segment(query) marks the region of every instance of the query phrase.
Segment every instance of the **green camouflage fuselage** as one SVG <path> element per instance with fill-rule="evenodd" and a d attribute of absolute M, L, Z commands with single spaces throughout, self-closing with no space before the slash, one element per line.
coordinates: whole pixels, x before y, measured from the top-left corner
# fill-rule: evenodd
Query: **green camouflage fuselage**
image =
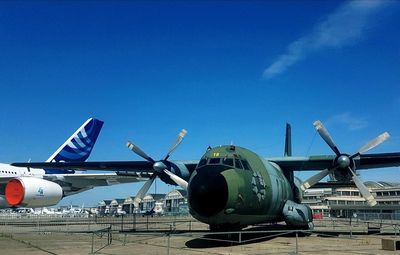
<path fill-rule="evenodd" d="M 253 224 L 275 222 L 283 220 L 282 208 L 287 200 L 293 200 L 293 194 L 291 186 L 289 182 L 278 165 L 267 161 L 251 151 L 241 147 L 235 146 L 220 146 L 207 151 L 200 161 L 196 169 L 189 180 L 188 191 L 189 208 L 192 215 L 200 221 L 215 226 L 236 226 L 241 227 Z"/>

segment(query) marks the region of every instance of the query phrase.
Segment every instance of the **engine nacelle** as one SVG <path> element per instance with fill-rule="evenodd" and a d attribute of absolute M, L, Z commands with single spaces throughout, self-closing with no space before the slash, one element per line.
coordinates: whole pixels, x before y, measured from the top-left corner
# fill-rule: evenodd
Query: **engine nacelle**
<path fill-rule="evenodd" d="M 6 184 L 5 193 L 5 197 L 7 201 L 11 206 L 32 207 L 38 207 L 51 206 L 56 204 L 62 199 L 63 193 L 61 186 L 56 183 L 42 179 L 38 178 L 30 177 L 22 177 L 18 178 L 12 179 Z"/>
<path fill-rule="evenodd" d="M 356 172 L 355 162 L 353 158 L 352 160 L 349 155 L 345 154 L 335 157 L 334 164 L 335 165 L 339 166 L 338 167 L 332 171 L 331 171 L 329 175 L 331 180 L 336 182 L 345 183 L 350 183 L 352 180 L 352 174 L 349 170 L 350 167 L 355 174 Z"/>
<path fill-rule="evenodd" d="M 168 170 L 174 174 L 185 180 L 189 180 L 190 176 L 190 173 L 184 163 L 180 162 L 176 162 L 172 163 L 173 162 L 168 162 Z M 159 177 L 160 179 L 167 184 L 173 185 L 177 185 L 167 174 L 163 173 L 159 175 Z"/>
<path fill-rule="evenodd" d="M 283 211 L 284 219 L 287 225 L 290 226 L 303 228 L 312 229 L 313 228 L 312 217 L 312 211 L 310 207 L 306 205 L 302 204 L 299 204 L 289 200 L 287 200 L 284 206 Z"/>
<path fill-rule="evenodd" d="M 336 182 L 345 183 L 350 183 L 352 180 L 352 176 L 351 172 L 347 169 L 343 169 L 339 168 L 333 171 L 329 175 L 331 180 Z M 356 171 L 355 169 L 351 169 L 354 170 L 352 171 L 356 173 Z"/>

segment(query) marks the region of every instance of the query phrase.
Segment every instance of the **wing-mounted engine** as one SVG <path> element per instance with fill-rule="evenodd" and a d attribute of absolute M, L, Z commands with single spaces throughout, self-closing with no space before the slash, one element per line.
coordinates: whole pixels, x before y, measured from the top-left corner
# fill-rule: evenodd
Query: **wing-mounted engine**
<path fill-rule="evenodd" d="M 310 207 L 306 205 L 296 203 L 290 200 L 287 200 L 283 208 L 283 213 L 286 224 L 290 227 L 300 228 L 313 229 L 312 215 L 312 211 Z"/>
<path fill-rule="evenodd" d="M 12 179 L 6 184 L 5 193 L 6 202 L 12 206 L 31 207 L 38 207 L 51 206 L 56 204 L 62 199 L 63 193 L 61 186 L 56 183 L 42 179 L 38 178 L 30 177 L 21 177 Z"/>
<path fill-rule="evenodd" d="M 347 155 L 345 155 L 350 161 L 349 166 L 344 168 L 339 167 L 335 169 L 334 169 L 329 173 L 329 177 L 331 181 L 335 182 L 344 183 L 351 183 L 352 181 L 352 172 L 354 173 L 357 174 L 355 165 L 354 160 Z M 333 165 L 339 165 L 338 162 L 341 158 L 340 157 L 336 157 L 336 158 Z M 349 171 L 350 168 L 353 171 Z"/>
<path fill-rule="evenodd" d="M 186 166 L 183 163 L 179 162 L 175 162 L 167 161 L 163 163 L 167 166 L 166 170 L 167 169 L 173 174 L 187 180 L 190 178 L 190 173 Z M 160 174 L 159 177 L 164 183 L 172 185 L 179 185 L 167 174 Z"/>
<path fill-rule="evenodd" d="M 180 185 L 183 189 L 187 189 L 187 181 L 181 178 L 189 178 L 190 175 L 188 170 L 184 164 L 175 164 L 167 160 L 172 153 L 178 146 L 183 140 L 187 132 L 185 129 L 182 129 L 177 138 L 175 142 L 171 147 L 166 155 L 163 160 L 156 161 L 137 146 L 129 141 L 126 146 L 139 156 L 145 159 L 150 163 L 151 163 L 154 171 L 150 178 L 146 181 L 142 187 L 138 192 L 133 202 L 136 209 L 138 207 L 139 203 L 144 197 L 148 191 L 155 179 L 158 177 L 163 181 L 168 184 Z"/>
<path fill-rule="evenodd" d="M 323 139 L 336 155 L 335 159 L 331 167 L 323 170 L 308 179 L 301 185 L 301 189 L 304 190 L 308 189 L 328 175 L 335 180 L 344 183 L 348 183 L 352 180 L 359 190 L 361 194 L 365 199 L 370 206 L 376 205 L 377 203 L 372 195 L 367 188 L 363 183 L 356 173 L 356 167 L 354 159 L 358 157 L 362 154 L 375 147 L 385 141 L 391 136 L 386 132 L 382 133 L 382 134 L 370 141 L 360 148 L 357 152 L 352 155 L 346 154 L 341 152 L 333 141 L 333 140 L 327 130 L 320 121 L 315 121 L 314 125 L 317 131 Z"/>

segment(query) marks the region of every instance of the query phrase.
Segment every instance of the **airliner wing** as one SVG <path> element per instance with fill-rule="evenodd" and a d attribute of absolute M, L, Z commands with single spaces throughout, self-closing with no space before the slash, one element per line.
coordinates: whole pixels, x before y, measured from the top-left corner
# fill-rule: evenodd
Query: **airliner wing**
<path fill-rule="evenodd" d="M 108 186 L 117 184 L 137 182 L 144 181 L 148 179 L 152 174 L 139 174 L 135 176 L 126 176 L 120 175 L 116 173 L 103 173 L 85 174 L 75 173 L 73 174 L 63 174 L 61 179 L 65 182 L 70 183 L 75 187 L 80 187 L 91 186 L 95 187 L 98 186 Z M 48 180 L 55 180 L 57 176 L 53 175 L 45 175 L 44 178 Z"/>
<path fill-rule="evenodd" d="M 151 174 L 139 174 L 127 176 L 121 175 L 115 172 L 110 173 L 95 173 L 91 174 L 85 173 L 59 174 L 47 174 L 42 177 L 49 181 L 57 182 L 63 189 L 64 195 L 67 196 L 75 194 L 91 189 L 95 187 L 116 185 L 119 184 L 139 182 L 148 180 Z"/>
<path fill-rule="evenodd" d="M 114 161 L 100 162 L 102 161 L 97 162 L 93 161 L 94 162 L 52 162 L 18 163 L 14 163 L 10 165 L 21 167 L 26 167 L 42 169 L 58 169 L 81 170 L 104 170 L 117 171 L 121 170 L 138 171 L 148 171 L 153 172 L 153 164 L 147 161 Z"/>
<path fill-rule="evenodd" d="M 46 162 L 14 163 L 10 165 L 21 167 L 24 167 L 46 169 L 59 169 L 82 170 L 92 170 L 115 171 L 119 175 L 126 175 L 131 176 L 132 174 L 135 176 L 139 174 L 146 174 L 151 175 L 154 171 L 152 163 L 147 161 L 101 161 L 97 162 Z M 191 171 L 195 168 L 198 162 L 197 160 L 187 160 L 183 161 L 171 161 L 172 164 L 181 165 L 185 165 L 188 170 Z M 75 176 L 75 174 L 70 174 L 73 175 Z"/>

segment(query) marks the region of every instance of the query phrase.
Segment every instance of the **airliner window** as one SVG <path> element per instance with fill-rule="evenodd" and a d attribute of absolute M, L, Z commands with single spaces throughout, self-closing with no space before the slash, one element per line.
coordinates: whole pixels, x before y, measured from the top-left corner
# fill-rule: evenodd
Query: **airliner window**
<path fill-rule="evenodd" d="M 234 158 L 224 158 L 222 164 L 230 166 L 234 167 L 232 166 L 234 166 L 233 159 Z"/>
<path fill-rule="evenodd" d="M 198 164 L 198 168 L 199 167 L 206 165 L 207 161 L 207 158 L 203 158 L 203 160 L 202 158 Z"/>
<path fill-rule="evenodd" d="M 209 160 L 209 164 L 220 164 L 220 162 L 221 158 L 212 158 Z"/>
<path fill-rule="evenodd" d="M 247 160 L 242 159 L 242 164 L 244 168 L 244 169 L 248 170 L 252 170 L 251 169 Z"/>
<path fill-rule="evenodd" d="M 243 167 L 240 160 L 237 158 L 235 158 L 235 167 L 241 169 L 243 169 Z"/>

